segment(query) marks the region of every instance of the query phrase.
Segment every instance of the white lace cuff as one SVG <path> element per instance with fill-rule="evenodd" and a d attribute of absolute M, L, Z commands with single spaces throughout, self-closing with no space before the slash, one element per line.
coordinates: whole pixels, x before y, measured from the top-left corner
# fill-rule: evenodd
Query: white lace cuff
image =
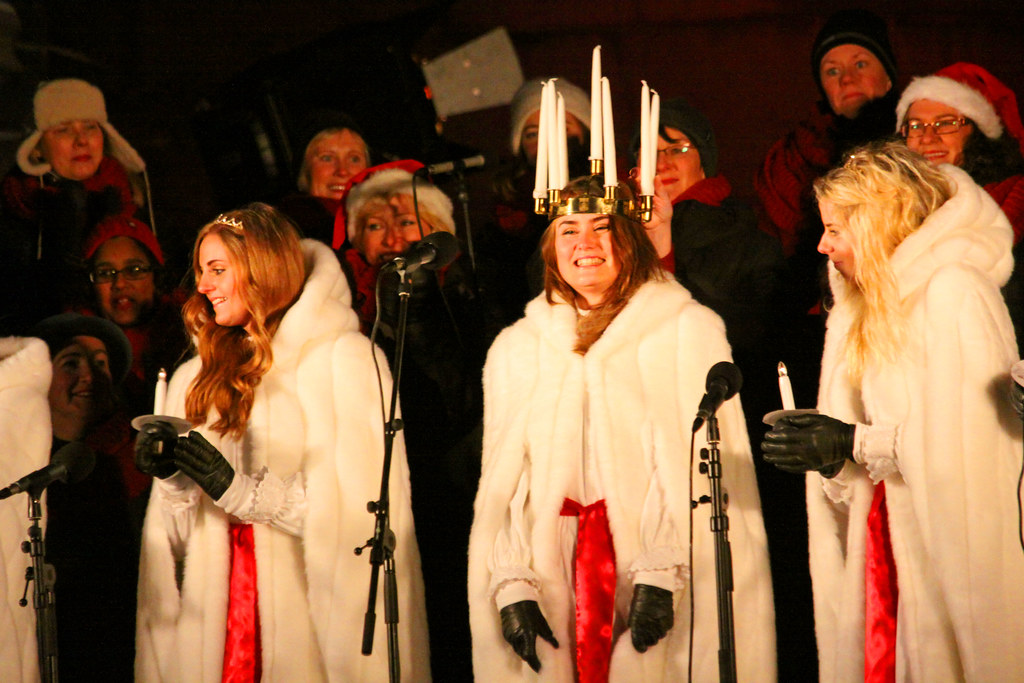
<path fill-rule="evenodd" d="M 843 466 L 837 474 L 830 479 L 815 473 L 821 480 L 824 493 L 833 504 L 849 504 L 852 496 L 852 489 L 849 485 L 849 481 L 852 471 L 853 465 L 845 461 Z"/>
<path fill-rule="evenodd" d="M 216 504 L 230 514 L 245 522 L 269 524 L 292 535 L 302 536 L 307 505 L 302 472 L 297 472 L 286 480 L 281 479 L 264 467 L 252 476 L 236 472 L 231 484 Z"/>
<path fill-rule="evenodd" d="M 634 584 L 647 584 L 673 591 L 685 588 L 687 584 L 687 575 L 686 554 L 683 549 L 669 546 L 659 546 L 646 551 L 634 560 L 629 569 L 628 574 L 630 581 Z"/>
<path fill-rule="evenodd" d="M 159 497 L 164 507 L 176 512 L 197 506 L 200 500 L 201 490 L 188 476 L 179 471 L 173 475 L 164 479 L 153 477 L 154 484 L 153 488 Z"/>
<path fill-rule="evenodd" d="M 897 448 L 900 436 L 900 425 L 867 425 L 858 423 L 856 427 L 854 445 L 854 457 L 855 461 L 865 466 L 872 481 L 876 484 L 892 474 L 900 471 L 897 459 Z"/>
<path fill-rule="evenodd" d="M 535 572 L 524 566 L 500 567 L 492 571 L 491 579 L 488 594 L 494 601 L 499 610 L 505 606 L 524 600 L 537 600 L 540 593 L 540 582 Z"/>

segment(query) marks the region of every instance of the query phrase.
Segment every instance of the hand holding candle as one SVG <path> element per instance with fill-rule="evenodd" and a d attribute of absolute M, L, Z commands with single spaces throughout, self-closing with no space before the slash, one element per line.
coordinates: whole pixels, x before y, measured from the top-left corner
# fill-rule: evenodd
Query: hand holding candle
<path fill-rule="evenodd" d="M 778 367 L 778 371 L 779 385 L 783 410 L 795 410 L 795 402 L 790 379 L 788 375 L 788 371 L 784 363 L 779 362 Z"/>

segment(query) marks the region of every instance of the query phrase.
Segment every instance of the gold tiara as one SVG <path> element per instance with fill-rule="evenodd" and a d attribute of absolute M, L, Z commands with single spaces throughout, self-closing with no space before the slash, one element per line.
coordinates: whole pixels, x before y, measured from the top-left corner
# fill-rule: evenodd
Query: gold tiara
<path fill-rule="evenodd" d="M 235 218 L 226 216 L 225 214 L 221 214 L 215 219 L 214 223 L 226 225 L 244 232 L 244 226 L 242 222 Z"/>
<path fill-rule="evenodd" d="M 586 195 L 562 198 L 560 190 L 548 190 L 548 198 L 535 198 L 535 213 L 547 215 L 550 221 L 558 217 L 575 214 L 590 214 L 617 215 L 637 222 L 644 223 L 650 220 L 653 206 L 653 198 L 649 196 L 640 196 L 639 201 L 623 196 L 618 187 L 606 186 L 604 196 Z"/>

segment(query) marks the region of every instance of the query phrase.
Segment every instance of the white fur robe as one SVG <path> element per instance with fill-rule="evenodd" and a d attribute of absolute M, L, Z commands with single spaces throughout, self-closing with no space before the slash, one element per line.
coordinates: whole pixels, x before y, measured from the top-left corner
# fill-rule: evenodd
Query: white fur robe
<path fill-rule="evenodd" d="M 575 542 L 575 525 L 559 515 L 564 498 L 576 486 L 586 401 L 592 441 L 599 445 L 597 456 L 617 562 L 616 610 L 620 623 L 612 656 L 610 680 L 616 682 L 686 680 L 689 633 L 688 589 L 691 585 L 697 602 L 693 670 L 697 681 L 718 680 L 718 638 L 713 534 L 709 530 L 710 505 L 701 505 L 694 513 L 694 572 L 685 571 L 687 590 L 675 591 L 675 624 L 666 638 L 642 655 L 634 650 L 628 631 L 619 632 L 632 597 L 631 564 L 649 548 L 652 533 L 642 525 L 650 516 L 643 508 L 653 478 L 658 480 L 683 549 L 687 546 L 690 478 L 694 480 L 694 498 L 709 491 L 708 478 L 688 468 L 690 430 L 710 366 L 731 357 L 721 320 L 674 281 L 644 284 L 584 357 L 574 353 L 576 313 L 568 304 L 549 305 L 542 296 L 528 304 L 525 318 L 501 333 L 490 351 L 485 371 L 485 428 L 482 473 L 470 543 L 469 590 L 474 666 L 478 681 L 573 681 L 574 612 L 571 576 L 563 550 Z M 772 681 L 775 677 L 774 617 L 765 533 L 742 410 L 738 398 L 726 402 L 719 411 L 722 440 L 723 484 L 730 494 L 728 511 L 733 562 L 736 648 L 740 681 Z M 540 578 L 540 607 L 561 646 L 556 650 L 538 638 L 541 673 L 537 677 L 502 638 L 499 614 L 488 588 L 492 577 L 487 565 L 499 533 L 509 524 L 510 502 L 525 471 L 531 490 L 525 511 L 526 541 L 533 555 L 530 569 Z M 697 433 L 697 447 L 704 446 L 704 429 Z"/>
<path fill-rule="evenodd" d="M 325 245 L 303 240 L 308 276 L 300 298 L 287 312 L 273 340 L 273 367 L 258 387 L 247 433 L 241 444 L 224 439 L 204 425 L 198 429 L 240 471 L 253 474 L 265 466 L 282 480 L 300 472 L 305 482 L 306 510 L 302 539 L 265 524 L 254 525 L 264 681 L 388 681 L 387 644 L 381 575 L 373 655 L 367 658 L 359 651 L 370 576 L 369 555 L 355 556 L 352 550 L 372 536 L 374 524 L 365 504 L 379 495 L 383 448 L 380 400 L 369 340 L 360 333 L 345 279 L 334 255 Z M 185 548 L 182 591 L 175 586 L 175 563 L 155 490 L 145 522 L 140 573 L 136 681 L 220 682 L 224 650 L 229 571 L 228 515 L 203 494 Z M 401 439 L 395 445 L 391 474 L 391 524 L 397 537 L 396 568 L 400 603 L 399 641 L 403 681 L 427 681 L 430 677 L 422 576 L 411 514 L 408 471 Z M 185 394 L 200 366 L 196 357 L 176 372 L 169 386 L 167 406 L 171 415 L 183 416 Z M 386 361 L 379 356 L 386 397 L 391 385 Z"/>
<path fill-rule="evenodd" d="M 51 364 L 47 346 L 39 339 L 9 337 L 0 339 L 0 443 L 3 449 L 0 465 L 0 486 L 4 486 L 48 464 L 51 442 L 51 427 L 48 394 L 51 377 Z M 36 633 L 36 614 L 32 602 L 34 584 L 29 587 L 29 604 L 24 607 L 17 604 L 25 589 L 25 570 L 31 563 L 31 557 L 21 551 L 21 542 L 28 539 L 27 495 L 19 495 L 0 501 L 0 588 L 4 600 L 0 608 L 0 681 L 7 683 L 27 683 L 39 680 Z"/>
<path fill-rule="evenodd" d="M 898 363 L 867 367 L 860 391 L 850 384 L 842 345 L 852 321 L 842 278 L 830 265 L 830 275 L 837 302 L 829 317 L 818 407 L 820 412 L 848 422 L 862 422 L 869 449 L 878 451 L 877 435 L 887 435 L 884 450 L 895 457 L 898 471 L 885 478 L 890 531 L 898 578 L 897 679 L 901 681 L 1011 681 L 1024 677 L 1024 555 L 1018 537 L 1017 480 L 1022 458 L 1021 425 L 1008 402 L 1009 368 L 1017 355 L 1013 329 L 999 290 L 1012 270 L 1010 226 L 996 204 L 958 168 L 942 166 L 957 188 L 956 194 L 898 246 L 891 261 L 910 326 L 905 352 Z M 821 681 L 847 682 L 863 678 L 866 522 L 874 486 L 865 467 L 849 462 L 832 483 L 813 472 L 807 478 L 810 551 Z"/>

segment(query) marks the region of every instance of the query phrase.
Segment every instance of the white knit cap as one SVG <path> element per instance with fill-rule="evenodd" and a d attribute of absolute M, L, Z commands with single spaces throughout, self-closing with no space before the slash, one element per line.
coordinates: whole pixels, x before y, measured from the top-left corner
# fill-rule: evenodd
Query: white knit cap
<path fill-rule="evenodd" d="M 372 175 L 360 183 L 352 186 L 346 199 L 345 210 L 348 217 L 347 224 L 347 233 L 349 241 L 354 243 L 359 213 L 366 202 L 374 198 L 386 199 L 398 195 L 413 195 L 413 174 L 408 171 L 396 168 L 388 168 Z M 442 223 L 433 227 L 455 234 L 452 202 L 446 194 L 428 181 L 416 179 L 416 197 L 421 212 L 425 212 L 438 219 Z"/>
<path fill-rule="evenodd" d="M 512 154 L 518 154 L 522 135 L 526 120 L 530 115 L 540 110 L 542 86 L 546 79 L 532 79 L 525 82 L 516 93 L 511 103 L 511 130 L 510 143 Z M 566 113 L 571 113 L 589 130 L 591 125 L 590 110 L 590 98 L 584 91 L 564 78 L 556 78 L 555 83 L 556 91 L 564 97 Z"/>
<path fill-rule="evenodd" d="M 926 99 L 944 104 L 955 109 L 975 123 L 985 136 L 991 139 L 997 139 L 1002 135 L 1003 127 L 1001 119 L 988 99 L 978 91 L 951 78 L 933 75 L 914 78 L 902 93 L 896 109 L 897 119 L 897 131 L 903 125 L 907 111 L 913 102 Z"/>
<path fill-rule="evenodd" d="M 104 97 L 100 90 L 87 82 L 76 79 L 61 79 L 40 84 L 34 98 L 34 110 L 36 129 L 20 146 L 16 156 L 18 165 L 26 174 L 41 176 L 51 170 L 51 165 L 45 161 L 38 163 L 32 160 L 31 155 L 38 145 L 44 131 L 67 121 L 80 120 L 96 120 L 104 130 L 106 147 L 112 157 L 118 160 L 129 172 L 141 173 L 145 168 L 145 163 L 138 154 L 108 121 Z"/>

